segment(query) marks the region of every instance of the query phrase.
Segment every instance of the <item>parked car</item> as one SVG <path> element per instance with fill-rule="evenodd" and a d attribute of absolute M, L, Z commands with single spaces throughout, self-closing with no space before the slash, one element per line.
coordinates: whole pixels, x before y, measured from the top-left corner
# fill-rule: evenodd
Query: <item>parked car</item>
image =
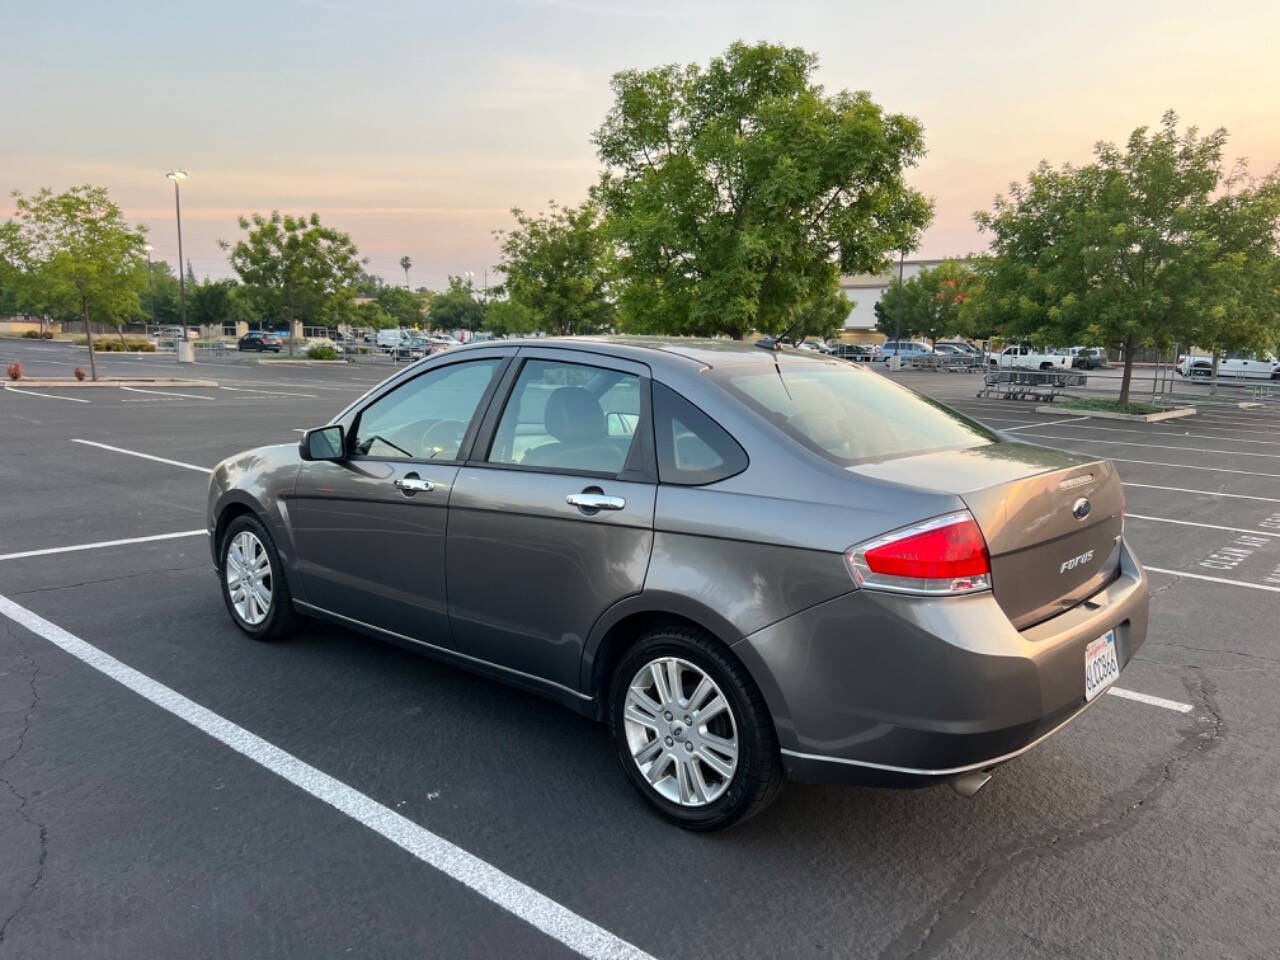
<path fill-rule="evenodd" d="M 258 331 L 251 331 L 237 341 L 237 351 L 271 352 L 278 353 L 282 350 L 282 339 L 274 333 Z"/>
<path fill-rule="evenodd" d="M 411 334 L 400 341 L 391 351 L 397 359 L 415 359 L 427 356 L 446 348 L 437 339 Z"/>
<path fill-rule="evenodd" d="M 398 329 L 383 329 L 376 332 L 375 345 L 379 348 L 385 350 L 389 350 L 398 346 L 405 337 L 404 332 Z"/>
<path fill-rule="evenodd" d="M 1034 348 L 1026 345 L 1016 345 L 1007 347 L 998 354 L 992 355 L 989 359 L 989 366 L 1032 369 L 1036 370 L 1069 369 L 1073 367 L 1073 358 L 1069 355 L 1038 351 Z"/>
<path fill-rule="evenodd" d="M 1280 380 L 1280 363 L 1269 354 L 1241 353 L 1231 353 L 1219 358 L 1218 377 L 1222 379 L 1243 379 Z M 1194 379 L 1208 379 L 1212 377 L 1212 356 L 1196 355 L 1179 356 L 1176 368 L 1182 376 Z"/>
<path fill-rule="evenodd" d="M 1089 370 L 1110 367 L 1105 348 L 1097 347 L 1072 347 L 1065 352 L 1073 358 L 1073 367 Z"/>
<path fill-rule="evenodd" d="M 158 329 L 155 335 L 156 345 L 163 346 L 172 346 L 184 339 L 182 326 L 166 326 Z"/>
<path fill-rule="evenodd" d="M 831 347 L 830 355 L 854 362 L 871 362 L 875 356 L 870 347 L 858 344 L 839 343 Z"/>
<path fill-rule="evenodd" d="M 726 341 L 591 339 L 510 340 L 451 349 L 401 371 L 295 443 L 263 447 L 225 459 L 212 471 L 206 516 L 223 601 L 236 628 L 258 641 L 285 637 L 301 614 L 337 623 L 545 695 L 609 726 L 622 772 L 658 813 L 691 830 L 722 828 L 766 807 L 785 779 L 909 786 L 951 781 L 966 796 L 982 787 L 994 768 L 1022 754 L 1096 703 L 1145 640 L 1148 580 L 1123 538 L 1123 492 L 1109 461 L 1015 441 L 857 365 L 795 351 L 766 351 Z M 1120 714 L 1107 715 L 1098 730 L 1123 724 Z"/>
<path fill-rule="evenodd" d="M 949 353 L 974 357 L 982 357 L 983 351 L 969 342 L 962 340 L 939 340 L 935 345 L 935 349 Z"/>
<path fill-rule="evenodd" d="M 888 340 L 882 345 L 878 359 L 886 361 L 893 356 L 900 356 L 904 361 L 933 352 L 928 344 L 920 341 L 908 340 Z"/>

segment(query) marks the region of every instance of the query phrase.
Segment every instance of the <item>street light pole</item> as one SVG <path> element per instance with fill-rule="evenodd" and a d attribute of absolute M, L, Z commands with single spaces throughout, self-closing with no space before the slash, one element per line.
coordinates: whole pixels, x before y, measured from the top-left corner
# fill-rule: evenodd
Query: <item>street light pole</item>
<path fill-rule="evenodd" d="M 151 244 L 147 244 L 143 246 L 147 257 L 148 273 L 148 310 L 151 322 L 155 324 L 153 273 L 151 254 L 155 248 Z"/>
<path fill-rule="evenodd" d="M 903 275 L 905 251 L 900 251 L 899 266 L 899 285 L 896 308 L 895 331 L 895 347 L 894 351 L 895 369 L 900 369 L 901 363 L 901 332 L 903 289 Z"/>
<path fill-rule="evenodd" d="M 176 214 L 179 259 L 178 268 L 180 283 L 180 294 L 182 338 L 185 343 L 188 339 L 187 316 L 185 302 L 185 274 L 182 244 L 180 201 L 180 194 L 179 185 L 188 175 L 186 171 L 181 169 L 175 169 L 167 172 L 166 177 L 174 182 L 175 194 L 175 210 Z"/>

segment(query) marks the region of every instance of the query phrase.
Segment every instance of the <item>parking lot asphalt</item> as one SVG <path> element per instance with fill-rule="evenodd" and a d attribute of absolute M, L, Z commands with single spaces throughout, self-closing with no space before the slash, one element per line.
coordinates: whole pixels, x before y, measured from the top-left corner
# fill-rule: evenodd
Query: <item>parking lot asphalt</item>
<path fill-rule="evenodd" d="M 618 773 L 604 729 L 543 700 L 327 625 L 310 624 L 292 641 L 267 646 L 246 640 L 226 617 L 202 532 L 207 467 L 247 446 L 294 440 L 390 373 L 389 367 L 272 365 L 234 358 L 196 365 L 218 388 L 0 392 L 0 596 L 217 716 L 237 736 L 257 737 L 425 835 L 494 870 L 503 889 L 457 880 L 456 859 L 406 852 L 407 843 L 206 731 L 9 617 L 0 617 L 0 958 L 161 956 L 450 957 L 617 955 L 668 957 L 1274 957 L 1280 929 L 1273 905 L 1280 864 L 1280 462 L 1280 409 L 1216 406 L 1191 419 L 1143 425 L 1034 412 L 1034 403 L 975 398 L 977 377 L 903 372 L 901 381 L 1027 441 L 1113 458 L 1127 487 L 1127 534 L 1152 576 L 1152 632 L 1119 684 L 1139 699 L 1111 695 L 1047 743 L 1006 767 L 971 801 L 945 788 L 905 791 L 790 785 L 772 808 L 736 829 L 712 836 L 689 835 L 654 818 Z M 87 361 L 82 347 L 0 340 L 0 359 L 20 358 L 29 375 L 65 373 Z M 174 370 L 172 358 L 102 358 L 104 373 L 153 376 Z"/>

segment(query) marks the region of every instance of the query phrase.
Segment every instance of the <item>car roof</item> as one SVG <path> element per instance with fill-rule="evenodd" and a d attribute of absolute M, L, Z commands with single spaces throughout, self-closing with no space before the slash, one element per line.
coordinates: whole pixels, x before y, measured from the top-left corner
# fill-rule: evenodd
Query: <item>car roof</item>
<path fill-rule="evenodd" d="M 800 363 L 834 363 L 821 353 L 784 346 L 777 350 L 758 347 L 753 342 L 703 338 L 603 335 L 568 337 L 518 338 L 473 345 L 465 344 L 450 353 L 471 349 L 492 349 L 496 347 L 555 348 L 583 350 L 654 365 L 666 364 L 686 368 L 693 366 L 712 368 L 735 366 L 765 366 L 775 362 Z"/>

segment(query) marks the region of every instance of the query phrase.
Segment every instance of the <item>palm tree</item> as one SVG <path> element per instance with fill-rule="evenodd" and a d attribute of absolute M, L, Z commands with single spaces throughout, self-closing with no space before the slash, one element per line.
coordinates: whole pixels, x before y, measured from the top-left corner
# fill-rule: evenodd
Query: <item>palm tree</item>
<path fill-rule="evenodd" d="M 405 273 L 406 279 L 406 287 L 409 287 L 409 272 L 413 262 L 407 254 L 400 259 L 399 264 Z"/>

